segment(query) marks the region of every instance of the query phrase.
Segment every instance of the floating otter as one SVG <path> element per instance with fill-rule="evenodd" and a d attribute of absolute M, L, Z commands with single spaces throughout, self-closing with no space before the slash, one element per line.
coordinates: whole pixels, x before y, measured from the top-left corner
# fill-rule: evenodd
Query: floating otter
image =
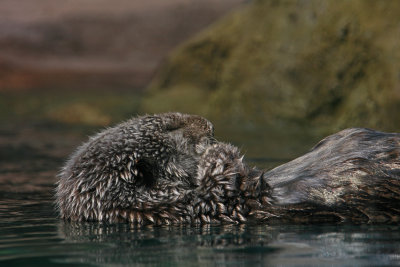
<path fill-rule="evenodd" d="M 213 136 L 213 125 L 202 117 L 177 113 L 167 113 L 158 115 L 137 117 L 100 133 L 79 148 L 67 163 L 60 174 L 57 189 L 57 203 L 62 218 L 75 221 L 129 222 L 136 224 L 187 224 L 265 222 L 269 223 L 284 222 L 348 222 L 361 223 L 400 222 L 400 134 L 379 132 L 367 129 L 347 129 L 323 139 L 307 154 L 267 172 L 248 166 L 237 148 L 231 145 L 216 141 Z"/>

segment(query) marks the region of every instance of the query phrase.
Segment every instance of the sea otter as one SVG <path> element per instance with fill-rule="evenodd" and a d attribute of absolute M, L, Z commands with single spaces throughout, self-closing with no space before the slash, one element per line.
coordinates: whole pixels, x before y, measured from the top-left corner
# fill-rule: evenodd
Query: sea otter
<path fill-rule="evenodd" d="M 57 205 L 63 219 L 75 221 L 129 222 L 135 224 L 175 224 L 242 223 L 247 222 L 262 223 L 299 222 L 303 223 L 318 222 L 387 223 L 400 221 L 400 134 L 378 132 L 373 130 L 356 128 L 343 130 L 322 140 L 308 154 L 268 171 L 248 167 L 237 147 L 215 140 L 213 126 L 208 120 L 199 116 L 175 113 L 140 116 L 97 134 L 75 152 L 60 173 L 56 192 Z"/>

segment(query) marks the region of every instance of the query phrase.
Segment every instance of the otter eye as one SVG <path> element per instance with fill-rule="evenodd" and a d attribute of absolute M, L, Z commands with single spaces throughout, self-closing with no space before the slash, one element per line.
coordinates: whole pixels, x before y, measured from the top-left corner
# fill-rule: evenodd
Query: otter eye
<path fill-rule="evenodd" d="M 182 122 L 172 122 L 170 123 L 165 126 L 165 130 L 168 131 L 174 131 L 179 129 L 183 127 L 184 125 L 184 123 Z"/>
<path fill-rule="evenodd" d="M 166 131 L 174 131 L 180 128 L 179 126 L 175 125 L 169 125 L 166 127 Z"/>
<path fill-rule="evenodd" d="M 155 184 L 156 180 L 155 171 L 155 165 L 148 161 L 149 160 L 140 159 L 137 163 L 136 167 L 137 171 L 136 183 L 139 185 L 142 185 L 147 187 L 151 187 Z"/>

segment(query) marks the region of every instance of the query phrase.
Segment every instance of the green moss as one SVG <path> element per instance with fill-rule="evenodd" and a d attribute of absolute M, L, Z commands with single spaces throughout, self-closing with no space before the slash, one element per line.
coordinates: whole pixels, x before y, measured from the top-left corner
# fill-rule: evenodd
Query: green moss
<path fill-rule="evenodd" d="M 268 128 L 283 132 L 295 129 L 306 134 L 320 136 L 347 127 L 368 127 L 392 131 L 400 130 L 400 81 L 399 77 L 400 61 L 400 30 L 399 25 L 400 1 L 331 0 L 323 1 L 281 1 L 265 0 L 255 2 L 228 16 L 173 52 L 149 88 L 150 92 L 141 109 L 147 112 L 181 109 L 186 112 L 203 114 L 221 126 L 227 121 L 254 132 Z"/>

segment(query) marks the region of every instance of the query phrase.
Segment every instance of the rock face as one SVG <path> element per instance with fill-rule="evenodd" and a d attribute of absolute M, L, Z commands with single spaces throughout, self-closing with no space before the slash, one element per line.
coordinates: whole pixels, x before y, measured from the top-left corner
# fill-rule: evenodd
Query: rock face
<path fill-rule="evenodd" d="M 181 47 L 172 54 L 150 87 L 150 93 L 143 107 L 145 111 L 158 112 L 178 107 L 182 111 L 200 113 L 217 122 L 222 118 L 226 120 L 274 126 L 285 125 L 303 125 L 321 130 L 324 134 L 346 127 L 362 126 L 390 130 L 400 130 L 400 42 L 398 38 L 400 31 L 400 1 L 279 1 L 259 0 L 227 17 Z"/>

